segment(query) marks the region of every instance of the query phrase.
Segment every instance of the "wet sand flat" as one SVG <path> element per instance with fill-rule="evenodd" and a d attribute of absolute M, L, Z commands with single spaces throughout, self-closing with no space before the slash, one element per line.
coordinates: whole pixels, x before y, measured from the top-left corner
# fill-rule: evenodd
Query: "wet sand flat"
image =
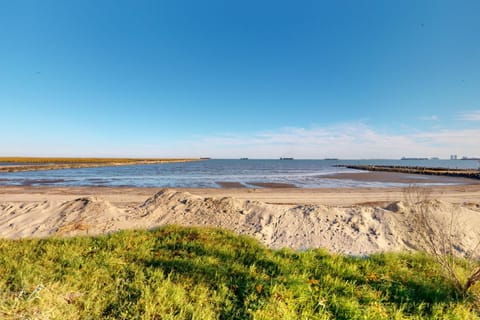
<path fill-rule="evenodd" d="M 239 182 L 221 181 L 217 181 L 216 183 L 223 188 L 245 188 L 247 187 L 243 184 Z"/>
<path fill-rule="evenodd" d="M 248 184 L 259 187 L 264 188 L 295 188 L 297 187 L 293 184 L 283 183 L 263 182 L 249 182 Z"/>

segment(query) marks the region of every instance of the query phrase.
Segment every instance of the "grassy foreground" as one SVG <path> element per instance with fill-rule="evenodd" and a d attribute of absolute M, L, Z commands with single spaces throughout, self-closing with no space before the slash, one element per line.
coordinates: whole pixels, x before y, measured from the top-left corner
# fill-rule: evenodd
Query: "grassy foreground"
<path fill-rule="evenodd" d="M 63 239 L 24 240 L 18 241 L 0 240 L 0 319 L 477 319 L 478 315 L 473 298 L 456 296 L 453 287 L 440 276 L 440 272 L 428 257 L 421 255 L 388 254 L 376 255 L 366 258 L 356 258 L 329 254 L 321 249 L 298 252 L 287 250 L 274 251 L 266 248 L 253 239 L 217 229 L 187 228 L 171 226 L 151 231 L 125 231 L 98 237 L 82 237 Z"/>

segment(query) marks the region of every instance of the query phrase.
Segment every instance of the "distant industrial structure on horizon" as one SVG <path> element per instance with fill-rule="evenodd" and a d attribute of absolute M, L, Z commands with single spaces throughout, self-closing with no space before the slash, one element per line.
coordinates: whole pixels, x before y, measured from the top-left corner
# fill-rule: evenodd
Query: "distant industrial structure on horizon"
<path fill-rule="evenodd" d="M 429 157 L 431 158 L 423 157 L 402 157 L 400 160 L 441 160 L 439 157 Z M 480 160 L 480 157 L 470 157 L 464 156 L 460 158 L 455 154 L 451 154 L 453 155 L 450 155 L 450 160 Z"/>

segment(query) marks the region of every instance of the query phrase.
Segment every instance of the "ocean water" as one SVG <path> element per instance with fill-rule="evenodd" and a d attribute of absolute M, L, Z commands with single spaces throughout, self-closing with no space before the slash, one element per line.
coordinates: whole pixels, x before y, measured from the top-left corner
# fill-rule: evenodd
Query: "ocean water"
<path fill-rule="evenodd" d="M 342 187 L 377 187 L 406 186 L 401 183 L 372 182 L 364 181 L 329 179 L 324 176 L 334 173 L 351 172 L 360 172 L 356 170 L 337 167 L 333 165 L 347 165 L 357 164 L 419 166 L 453 168 L 479 168 L 479 162 L 472 160 L 309 160 L 229 160 L 213 159 L 211 160 L 194 162 L 123 166 L 57 170 L 5 173 L 0 173 L 0 185 L 67 186 L 123 186 L 146 187 L 181 187 L 220 188 L 219 182 L 237 182 L 251 188 L 256 187 L 250 183 L 280 183 L 291 184 L 301 188 Z M 425 185 L 439 183 L 432 183 L 426 180 Z"/>

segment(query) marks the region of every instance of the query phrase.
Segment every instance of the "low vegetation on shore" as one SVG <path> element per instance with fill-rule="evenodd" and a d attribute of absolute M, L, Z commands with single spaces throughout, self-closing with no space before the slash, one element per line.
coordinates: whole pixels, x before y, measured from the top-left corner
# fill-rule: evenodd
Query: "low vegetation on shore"
<path fill-rule="evenodd" d="M 249 237 L 235 235 L 231 232 L 213 228 L 188 228 L 172 226 L 148 231 L 125 231 L 94 237 L 0 240 L 0 318 L 7 319 L 276 319 L 477 319 L 479 315 L 474 295 L 478 288 L 473 288 L 468 295 L 460 295 L 453 284 L 446 280 L 438 266 L 430 257 L 420 254 L 378 254 L 367 257 L 353 257 L 330 254 L 322 250 L 295 251 L 286 249 L 272 251 Z"/>
<path fill-rule="evenodd" d="M 40 164 L 46 164 L 59 163 L 63 164 L 74 163 L 134 163 L 141 162 L 162 161 L 166 162 L 173 161 L 194 160 L 193 159 L 173 158 L 81 158 L 61 157 L 57 158 L 53 157 L 0 157 L 0 163 L 17 163 L 21 164 L 25 163 Z"/>
<path fill-rule="evenodd" d="M 73 158 L 27 157 L 0 157 L 0 168 L 0 172 L 38 171 L 45 170 L 72 169 L 97 167 L 146 164 L 181 162 L 197 161 L 201 159 L 189 158 Z M 10 165 L 4 166 L 1 165 L 2 163 Z"/>

